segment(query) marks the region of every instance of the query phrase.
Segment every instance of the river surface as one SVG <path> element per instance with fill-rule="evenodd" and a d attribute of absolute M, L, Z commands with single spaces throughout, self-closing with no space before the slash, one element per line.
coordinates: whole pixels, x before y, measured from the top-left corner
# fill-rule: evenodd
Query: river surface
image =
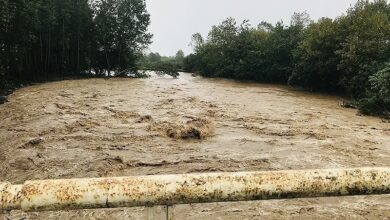
<path fill-rule="evenodd" d="M 165 77 L 155 77 L 147 79 L 94 79 L 61 81 L 30 86 L 18 90 L 9 97 L 9 102 L 0 106 L 0 181 L 9 181 L 16 184 L 27 180 L 69 178 L 211 172 L 305 169 L 328 168 L 343 168 L 369 166 L 390 166 L 390 123 L 377 118 L 358 115 L 356 110 L 339 107 L 342 99 L 338 97 L 297 91 L 287 87 L 219 79 L 207 79 L 182 73 L 178 80 Z M 171 211 L 175 219 L 278 219 L 282 218 L 357 219 L 374 218 L 385 219 L 390 216 L 390 196 L 359 196 L 353 197 L 208 204 L 175 206 Z M 144 219 L 151 215 L 158 219 L 165 219 L 164 209 L 158 207 L 152 209 L 148 208 L 32 213 L 13 212 L 0 214 L 0 218 L 6 216 L 13 218 L 27 216 L 31 219 L 53 218 L 58 219 L 78 219 L 83 218 L 106 219 Z"/>

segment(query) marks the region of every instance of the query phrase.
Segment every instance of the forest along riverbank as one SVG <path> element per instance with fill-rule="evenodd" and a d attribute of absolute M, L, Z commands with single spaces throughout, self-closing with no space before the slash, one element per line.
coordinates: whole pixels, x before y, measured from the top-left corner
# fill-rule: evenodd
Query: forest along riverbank
<path fill-rule="evenodd" d="M 148 79 L 93 79 L 60 81 L 21 88 L 8 97 L 10 101 L 0 106 L 0 180 L 15 183 L 36 179 L 142 175 L 177 173 L 274 170 L 374 166 L 390 166 L 390 124 L 377 118 L 358 115 L 356 110 L 340 107 L 341 99 L 333 96 L 319 95 L 294 90 L 281 86 L 237 82 L 230 80 L 195 77 L 182 73 L 179 79 L 156 77 Z M 377 217 L 390 215 L 389 196 L 367 196 L 369 197 L 310 199 L 280 201 L 219 204 L 188 206 L 178 206 L 174 208 L 175 216 L 185 216 L 191 219 L 222 217 L 234 219 L 239 216 L 255 217 L 262 216 L 273 218 L 289 215 L 302 217 L 307 216 L 330 217 L 334 216 L 355 217 Z M 31 219 L 47 216 L 68 218 L 84 216 L 144 218 L 146 208 L 133 209 L 81 211 L 38 213 L 28 214 Z M 26 215 L 18 212 L 2 213 L 11 216 Z M 156 216 L 163 214 L 162 210 L 156 209 Z"/>

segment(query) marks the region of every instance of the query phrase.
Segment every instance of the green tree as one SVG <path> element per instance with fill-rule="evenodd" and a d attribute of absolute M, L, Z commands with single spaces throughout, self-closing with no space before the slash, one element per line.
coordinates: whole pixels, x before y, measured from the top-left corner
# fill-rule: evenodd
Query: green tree
<path fill-rule="evenodd" d="M 251 27 L 247 20 L 239 25 L 232 17 L 225 20 L 219 25 L 213 26 L 205 41 L 200 34 L 193 35 L 192 44 L 194 47 L 195 54 L 191 55 L 186 58 L 184 63 L 185 69 L 189 69 L 201 72 L 203 75 L 243 79 L 249 79 L 261 81 L 286 83 L 292 71 L 293 65 L 293 53 L 302 37 L 302 32 L 307 23 L 307 14 L 295 14 L 291 27 L 287 27 L 280 22 L 276 26 L 263 22 L 256 28 Z"/>
<path fill-rule="evenodd" d="M 150 23 L 150 14 L 147 12 L 145 0 L 118 0 L 117 13 L 117 19 L 118 27 L 116 31 L 116 53 L 118 58 L 116 62 L 117 69 L 121 70 L 129 68 L 135 67 L 135 62 L 138 55 L 143 50 L 150 44 L 153 35 L 148 32 L 148 27 Z"/>
<path fill-rule="evenodd" d="M 151 62 L 161 62 L 161 55 L 158 53 L 150 53 L 148 56 L 148 61 Z"/>
<path fill-rule="evenodd" d="M 338 22 L 328 18 L 322 18 L 318 22 L 310 24 L 305 33 L 305 37 L 300 43 L 295 55 L 295 65 L 293 73 L 289 80 L 290 85 L 296 85 L 315 90 L 319 90 L 335 92 L 342 90 L 340 83 L 342 73 L 338 70 L 337 66 L 340 62 L 340 56 L 336 52 L 341 48 L 339 33 L 340 32 Z"/>
<path fill-rule="evenodd" d="M 307 25 L 311 22 L 308 13 L 295 13 L 292 17 L 290 26 L 285 26 L 283 22 L 279 22 L 273 27 L 272 27 L 268 37 L 264 51 L 267 57 L 265 66 L 266 80 L 267 81 L 286 84 L 288 81 L 293 71 L 294 67 L 294 54 L 297 49 L 299 44 L 303 39 L 304 35 L 304 31 Z"/>
<path fill-rule="evenodd" d="M 36 0 L 32 1 L 22 0 L 0 0 L 0 85 L 4 86 L 5 82 L 19 82 L 53 78 L 58 76 L 79 75 L 87 72 L 91 73 L 93 69 L 97 75 L 114 70 L 118 71 L 129 68 L 133 69 L 141 51 L 151 42 L 151 35 L 146 31 L 150 21 L 150 17 L 146 10 L 146 6 L 144 0 Z"/>
<path fill-rule="evenodd" d="M 196 53 L 201 47 L 204 43 L 204 39 L 200 33 L 196 33 L 192 35 L 191 42 L 190 44 L 193 48 Z"/>
<path fill-rule="evenodd" d="M 176 54 L 175 58 L 176 62 L 181 63 L 183 62 L 185 56 L 183 51 L 181 50 L 179 50 Z"/>
<path fill-rule="evenodd" d="M 144 0 L 101 0 L 100 3 L 95 6 L 96 16 L 95 20 L 98 32 L 98 45 L 101 49 L 101 57 L 104 57 L 106 62 L 106 69 L 109 76 L 112 69 L 123 72 L 122 70 L 135 67 L 135 62 L 137 55 L 151 43 L 152 35 L 146 31 L 150 23 L 150 16 L 146 10 L 146 4 Z"/>
<path fill-rule="evenodd" d="M 369 88 L 369 77 L 374 74 L 383 67 L 384 63 L 388 61 L 390 56 L 390 24 L 389 20 L 390 12 L 390 7 L 385 0 L 377 0 L 371 3 L 368 1 L 360 1 L 353 7 L 349 10 L 347 15 L 340 20 L 342 28 L 348 32 L 345 40 L 342 44 L 342 48 L 336 52 L 341 56 L 341 61 L 338 68 L 345 73 L 342 82 L 348 91 L 353 97 L 358 99 L 364 97 L 366 88 Z"/>
<path fill-rule="evenodd" d="M 384 115 L 390 119 L 390 62 L 386 67 L 375 74 L 369 78 L 370 87 L 367 92 L 367 96 L 359 101 L 359 106 L 361 111 L 366 114 L 375 114 Z"/>

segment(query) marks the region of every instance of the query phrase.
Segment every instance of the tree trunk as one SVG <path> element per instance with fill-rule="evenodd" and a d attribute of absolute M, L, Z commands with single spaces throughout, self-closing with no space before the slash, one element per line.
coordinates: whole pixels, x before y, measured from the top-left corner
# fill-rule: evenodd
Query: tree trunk
<path fill-rule="evenodd" d="M 41 74 L 43 71 L 43 45 L 42 38 L 42 34 L 40 31 L 40 62 L 39 66 Z"/>
<path fill-rule="evenodd" d="M 63 17 L 62 28 L 62 50 L 61 65 L 61 74 L 63 78 L 64 75 L 64 68 L 65 62 L 64 64 L 65 54 L 65 28 L 64 19 Z"/>
<path fill-rule="evenodd" d="M 110 70 L 111 72 L 110 62 L 108 54 L 106 48 L 105 50 L 105 54 L 107 66 L 107 72 L 108 70 L 107 75 L 109 78 L 111 75 Z"/>
<path fill-rule="evenodd" d="M 77 46 L 77 62 L 76 73 L 77 75 L 80 74 L 80 35 L 78 30 Z"/>
<path fill-rule="evenodd" d="M 119 46 L 118 57 L 118 68 L 120 72 L 122 70 L 121 65 L 121 46 Z"/>
<path fill-rule="evenodd" d="M 49 75 L 51 74 L 49 74 L 51 66 L 51 39 L 50 30 L 49 33 L 48 46 L 47 61 L 47 78 L 49 78 Z"/>

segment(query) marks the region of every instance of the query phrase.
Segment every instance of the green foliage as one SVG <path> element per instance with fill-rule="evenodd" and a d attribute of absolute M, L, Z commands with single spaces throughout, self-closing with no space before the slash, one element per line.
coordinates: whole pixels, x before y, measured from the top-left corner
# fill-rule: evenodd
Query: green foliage
<path fill-rule="evenodd" d="M 206 40 L 199 34 L 193 35 L 192 46 L 193 44 L 196 53 L 187 57 L 184 62 L 184 70 L 198 72 L 206 76 L 213 77 L 224 77 L 242 79 L 249 79 L 267 82 L 275 82 L 286 83 L 291 73 L 293 66 L 293 53 L 302 37 L 302 32 L 306 23 L 303 18 L 307 14 L 295 14 L 296 22 L 292 22 L 291 26 L 285 26 L 281 21 L 274 26 L 264 22 L 256 28 L 251 27 L 246 20 L 242 24 L 238 25 L 232 17 L 227 19 L 217 26 L 213 26 Z"/>
<path fill-rule="evenodd" d="M 323 18 L 313 23 L 306 13 L 294 13 L 289 26 L 279 22 L 274 25 L 264 22 L 254 28 L 248 25 L 247 20 L 238 26 L 232 17 L 227 19 L 217 26 L 213 26 L 206 40 L 199 34 L 194 34 L 192 40 L 194 53 L 187 56 L 184 60 L 184 70 L 199 73 L 204 76 L 213 77 L 221 77 L 287 84 L 298 86 L 312 90 L 345 93 L 354 99 L 364 113 L 382 114 L 389 110 L 388 101 L 389 94 L 385 88 L 390 88 L 383 82 L 388 82 L 388 74 L 385 70 L 378 72 L 390 59 L 390 4 L 385 0 L 359 0 L 347 13 L 334 20 L 329 18 Z"/>
<path fill-rule="evenodd" d="M 176 78 L 179 76 L 179 68 L 181 67 L 174 62 L 166 61 L 160 61 L 158 62 L 153 62 L 143 63 L 141 64 L 142 68 L 142 71 L 153 71 L 158 75 L 168 75 L 173 77 Z"/>
<path fill-rule="evenodd" d="M 339 26 L 336 21 L 328 18 L 322 18 L 317 23 L 313 23 L 306 28 L 304 39 L 299 44 L 299 46 L 295 54 L 295 65 L 292 74 L 289 79 L 289 84 L 296 85 L 314 90 L 318 90 L 334 92 L 342 91 L 340 83 L 341 72 L 338 70 L 337 66 L 340 62 L 341 57 L 336 54 L 336 51 L 340 49 L 340 38 L 338 38 L 339 30 Z"/>
<path fill-rule="evenodd" d="M 350 94 L 357 99 L 364 97 L 366 89 L 369 87 L 369 77 L 377 72 L 385 62 L 389 61 L 390 53 L 390 5 L 384 0 L 378 0 L 371 3 L 368 1 L 360 1 L 353 7 L 349 10 L 347 15 L 341 18 L 339 22 L 341 26 L 341 36 L 344 37 L 341 44 L 342 48 L 336 52 L 341 56 L 341 60 L 338 66 L 343 73 L 342 83 Z"/>
<path fill-rule="evenodd" d="M 180 74 L 178 72 L 177 66 L 174 64 L 167 62 L 158 62 L 154 67 L 155 72 L 159 75 L 168 75 L 174 77 L 172 78 L 177 78 Z"/>
<path fill-rule="evenodd" d="M 201 34 L 200 33 L 196 33 L 192 35 L 192 39 L 190 44 L 194 49 L 195 52 L 198 52 L 201 47 L 204 43 L 204 40 Z"/>
<path fill-rule="evenodd" d="M 110 74 L 112 69 L 119 71 L 135 66 L 136 54 L 146 48 L 147 45 L 151 43 L 151 34 L 147 33 L 147 28 L 150 23 L 150 16 L 146 11 L 146 5 L 144 0 L 102 0 L 95 5 L 95 21 L 97 32 L 97 47 L 101 49 L 96 52 L 101 64 L 105 61 L 104 69 Z"/>
<path fill-rule="evenodd" d="M 183 51 L 181 50 L 179 50 L 176 54 L 175 58 L 176 62 L 181 64 L 183 61 L 185 56 Z"/>
<path fill-rule="evenodd" d="M 390 118 L 390 62 L 386 67 L 369 78 L 370 87 L 365 98 L 361 99 L 359 103 L 359 106 L 362 112 L 366 114 L 374 114 L 385 115 Z"/>
<path fill-rule="evenodd" d="M 182 68 L 185 61 L 185 56 L 183 51 L 179 50 L 174 57 L 168 57 L 162 56 L 161 57 L 159 53 L 154 53 L 152 52 L 147 55 L 144 55 L 141 60 L 140 59 L 139 65 L 143 70 L 147 70 L 154 71 L 159 75 L 168 75 L 173 77 L 176 78 L 179 76 L 179 72 Z"/>
<path fill-rule="evenodd" d="M 146 10 L 145 0 L 99 0 L 95 1 L 83 0 L 36 0 L 32 1 L 22 0 L 0 0 L 0 72 L 2 80 L 21 81 L 28 81 L 49 78 L 76 75 L 94 72 L 98 74 L 108 73 L 112 70 L 119 71 L 133 67 L 141 51 L 150 43 L 151 35 L 146 31 L 150 21 L 150 17 Z"/>
<path fill-rule="evenodd" d="M 159 53 L 150 53 L 147 58 L 147 62 L 153 62 L 151 63 L 157 62 L 161 62 L 162 57 L 161 57 Z"/>

